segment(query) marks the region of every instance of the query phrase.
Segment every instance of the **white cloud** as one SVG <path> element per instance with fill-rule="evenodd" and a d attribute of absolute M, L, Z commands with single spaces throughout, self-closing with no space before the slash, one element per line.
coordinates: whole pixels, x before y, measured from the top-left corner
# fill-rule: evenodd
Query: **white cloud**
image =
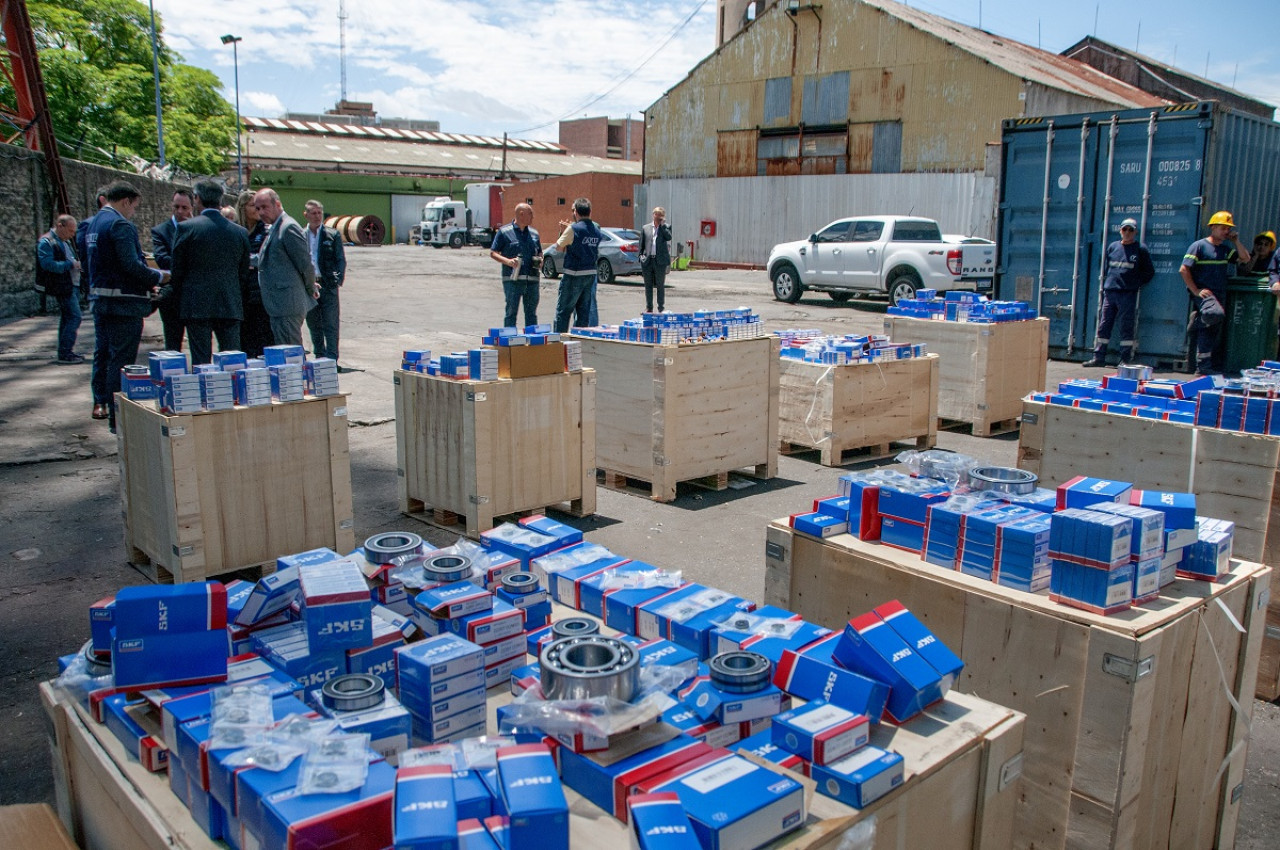
<path fill-rule="evenodd" d="M 246 106 L 250 108 L 242 110 L 247 114 L 254 114 L 266 117 L 277 117 L 285 112 L 285 105 L 277 96 L 269 92 L 253 91 L 245 91 L 241 93 L 242 108 Z"/>

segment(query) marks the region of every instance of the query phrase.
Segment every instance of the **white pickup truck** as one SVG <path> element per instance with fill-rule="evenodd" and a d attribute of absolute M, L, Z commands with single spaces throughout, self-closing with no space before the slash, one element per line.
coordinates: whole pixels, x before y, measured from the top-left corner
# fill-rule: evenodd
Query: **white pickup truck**
<path fill-rule="evenodd" d="M 887 294 L 892 303 L 913 298 L 917 289 L 990 291 L 994 279 L 995 245 L 988 240 L 943 235 L 937 221 L 917 217 L 887 215 L 854 217 L 836 220 L 805 240 L 778 244 L 771 251 L 767 266 L 776 300 L 794 304 L 806 290 L 827 292 L 836 302 L 844 302 L 856 294 Z"/>

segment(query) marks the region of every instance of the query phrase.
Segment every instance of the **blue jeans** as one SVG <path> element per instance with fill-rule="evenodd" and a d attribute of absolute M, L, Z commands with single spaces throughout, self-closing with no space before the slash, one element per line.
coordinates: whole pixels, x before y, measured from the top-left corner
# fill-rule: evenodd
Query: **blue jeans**
<path fill-rule="evenodd" d="M 562 274 L 558 293 L 554 329 L 557 334 L 567 332 L 570 327 L 570 316 L 574 318 L 573 327 L 593 326 L 589 316 L 593 305 L 596 275 L 572 275 Z"/>
<path fill-rule="evenodd" d="M 73 354 L 79 328 L 82 322 L 82 316 L 78 292 L 74 292 L 57 298 L 60 311 L 60 318 L 58 334 L 58 358 L 65 359 Z"/>
<path fill-rule="evenodd" d="M 504 327 L 521 327 L 517 322 L 519 308 L 522 301 L 524 306 L 525 326 L 537 325 L 537 309 L 540 298 L 539 284 L 536 280 L 532 281 L 519 281 L 508 278 L 503 278 L 503 287 L 505 299 Z"/>

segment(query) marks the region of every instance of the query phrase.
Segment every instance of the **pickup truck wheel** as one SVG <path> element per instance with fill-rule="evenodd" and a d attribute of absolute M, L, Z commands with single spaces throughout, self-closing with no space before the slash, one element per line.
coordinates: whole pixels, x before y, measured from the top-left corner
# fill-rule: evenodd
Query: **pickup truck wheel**
<path fill-rule="evenodd" d="M 614 281 L 614 274 L 612 266 L 607 259 L 600 259 L 597 264 L 597 281 L 601 284 L 608 284 Z"/>
<path fill-rule="evenodd" d="M 847 292 L 829 292 L 828 294 L 832 301 L 838 304 L 842 304 L 848 302 L 853 297 L 853 293 Z"/>
<path fill-rule="evenodd" d="M 920 287 L 920 280 L 912 273 L 900 273 L 889 282 L 888 291 L 891 304 L 896 305 L 903 301 L 915 299 L 916 290 Z"/>
<path fill-rule="evenodd" d="M 793 266 L 788 263 L 782 263 L 774 270 L 772 278 L 773 290 L 775 299 L 786 303 L 796 303 L 800 298 L 803 292 L 803 288 L 800 282 L 798 274 Z"/>
<path fill-rule="evenodd" d="M 555 265 L 555 260 L 544 255 L 541 267 L 542 275 L 549 279 L 556 279 L 558 275 Z"/>
<path fill-rule="evenodd" d="M 463 234 L 460 232 L 455 232 L 449 235 L 449 244 L 450 248 L 457 249 L 461 248 L 464 243 Z"/>

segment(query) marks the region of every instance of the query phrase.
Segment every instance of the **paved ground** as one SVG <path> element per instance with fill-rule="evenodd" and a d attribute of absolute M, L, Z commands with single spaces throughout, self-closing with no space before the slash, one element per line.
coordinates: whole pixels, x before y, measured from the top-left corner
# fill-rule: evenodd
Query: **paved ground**
<path fill-rule="evenodd" d="M 53 361 L 56 317 L 40 317 L 0 324 L 0 535 L 8 561 L 0 581 L 0 804 L 53 800 L 43 717 L 34 685 L 56 674 L 55 656 L 75 650 L 87 637 L 87 605 L 122 586 L 144 581 L 124 560 L 115 439 L 89 415 L 88 367 L 58 365 Z M 343 295 L 341 363 L 358 370 L 342 377 L 349 398 L 356 541 L 379 531 L 401 528 L 419 532 L 438 545 L 452 542 L 450 536 L 399 516 L 396 496 L 392 374 L 404 349 L 460 350 L 472 346 L 489 326 L 501 323 L 502 305 L 496 265 L 479 249 L 456 251 L 401 247 L 348 250 L 350 269 Z M 769 520 L 792 513 L 833 491 L 838 472 L 817 465 L 814 454 L 780 458 L 778 478 L 716 493 L 682 488 L 676 502 L 664 504 L 600 489 L 597 514 L 580 522 L 590 539 L 623 554 L 684 571 L 688 576 L 755 599 L 763 594 L 763 528 Z M 816 327 L 828 332 L 880 332 L 883 304 L 838 305 L 820 295 L 790 306 L 773 301 L 762 272 L 698 271 L 672 274 L 667 308 L 676 311 L 746 305 L 758 310 L 771 328 Z M 1274 825 L 1280 822 L 1280 705 L 1255 702 L 1253 730 L 1238 849 L 1274 848 Z M 612 323 L 641 313 L 644 291 L 637 276 L 599 289 L 601 320 Z M 984 439 L 944 431 L 938 444 L 1003 465 L 1015 465 L 1016 437 Z M 555 283 L 544 282 L 540 318 L 549 323 L 554 310 Z M 1081 373 L 1080 367 L 1050 362 L 1050 384 Z M 158 318 L 149 321 L 143 351 L 163 346 Z M 85 323 L 79 350 L 92 350 L 91 326 Z"/>

